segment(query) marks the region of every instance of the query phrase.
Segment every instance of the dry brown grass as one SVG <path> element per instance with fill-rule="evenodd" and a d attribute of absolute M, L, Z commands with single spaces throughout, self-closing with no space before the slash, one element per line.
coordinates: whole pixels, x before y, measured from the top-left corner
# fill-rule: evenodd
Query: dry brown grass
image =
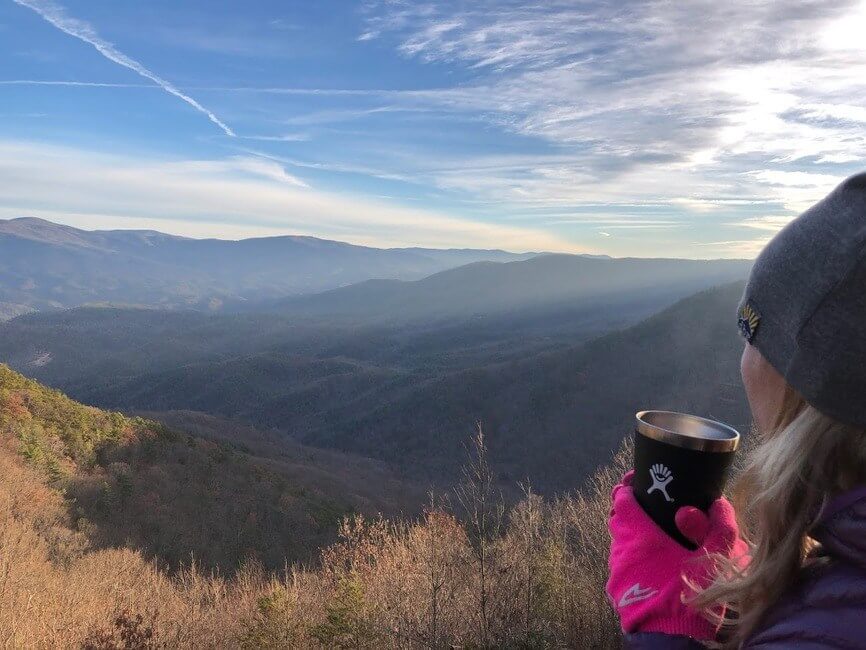
<path fill-rule="evenodd" d="M 418 521 L 346 519 L 341 529 L 339 542 L 323 551 L 319 568 L 290 568 L 280 577 L 268 574 L 255 565 L 244 566 L 229 579 L 202 571 L 193 564 L 170 575 L 130 548 L 105 549 L 92 546 L 87 530 L 74 530 L 64 495 L 47 486 L 44 471 L 27 465 L 19 456 L 20 440 L 5 435 L 0 446 L 0 646 L 11 648 L 224 648 L 477 648 L 618 647 L 617 625 L 603 597 L 608 540 L 605 527 L 610 486 L 624 471 L 624 455 L 597 474 L 582 493 L 545 501 L 530 492 L 506 514 L 490 492 L 483 528 L 477 525 L 479 484 L 486 477 L 470 473 L 464 492 L 471 499 L 460 507 L 433 502 Z"/>

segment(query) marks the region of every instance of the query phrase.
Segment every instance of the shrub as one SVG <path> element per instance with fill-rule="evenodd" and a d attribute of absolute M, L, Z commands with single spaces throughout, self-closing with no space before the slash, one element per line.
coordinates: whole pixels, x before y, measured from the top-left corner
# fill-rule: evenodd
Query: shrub
<path fill-rule="evenodd" d="M 144 615 L 131 613 L 124 610 L 113 616 L 109 625 L 91 631 L 85 638 L 82 644 L 82 650 L 156 650 L 166 646 L 156 640 L 154 626 L 155 614 Z"/>
<path fill-rule="evenodd" d="M 303 637 L 297 617 L 296 604 L 293 600 L 294 593 L 280 585 L 258 598 L 255 613 L 242 623 L 242 630 L 238 637 L 239 645 L 245 650 L 266 650 L 295 647 Z"/>

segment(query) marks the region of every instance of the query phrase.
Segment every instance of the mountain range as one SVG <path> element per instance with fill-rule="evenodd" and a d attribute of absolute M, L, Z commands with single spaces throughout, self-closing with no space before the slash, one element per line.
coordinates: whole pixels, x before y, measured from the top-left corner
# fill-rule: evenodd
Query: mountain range
<path fill-rule="evenodd" d="M 600 311 L 614 309 L 649 314 L 671 300 L 671 296 L 682 297 L 708 287 L 742 279 L 748 272 L 751 262 L 744 260 L 700 260 L 586 257 L 588 256 L 545 254 L 526 260 L 506 262 L 477 262 L 437 273 L 416 281 L 372 280 L 325 292 L 285 299 L 279 303 L 277 311 L 292 315 L 333 321 L 409 323 L 422 322 L 427 324 L 482 317 L 518 318 L 530 314 L 547 317 L 554 311 L 560 319 L 564 314 L 579 312 L 588 320 Z"/>
<path fill-rule="evenodd" d="M 576 488 L 620 444 L 637 409 L 668 408 L 718 416 L 743 428 L 749 420 L 737 379 L 737 338 L 732 315 L 751 263 L 745 260 L 617 259 L 593 256 L 415 249 L 373 249 L 303 237 L 280 237 L 232 241 L 187 239 L 149 231 L 84 231 L 29 218 L 0 222 L 0 294 L 17 308 L 46 309 L 0 322 L 0 361 L 85 403 L 176 423 L 177 413 L 193 414 L 200 422 L 229 422 L 229 429 L 253 426 L 288 443 L 345 452 L 385 462 L 406 481 L 447 485 L 459 475 L 464 441 L 479 420 L 486 428 L 494 465 L 504 485 L 528 478 L 542 491 Z M 91 302 L 116 304 L 57 308 Z"/>
<path fill-rule="evenodd" d="M 373 278 L 417 279 L 448 268 L 482 260 L 505 261 L 529 258 L 533 253 L 516 254 L 498 250 L 441 250 L 420 248 L 380 249 L 302 236 L 265 237 L 240 240 L 192 239 L 151 231 L 129 230 L 87 231 L 36 218 L 0 219 L 0 319 L 35 310 L 67 308 L 86 304 L 101 303 L 212 310 L 243 307 L 250 303 L 335 288 Z"/>
<path fill-rule="evenodd" d="M 556 491 L 573 487 L 610 454 L 630 428 L 633 413 L 643 408 L 669 408 L 716 416 L 745 428 L 749 420 L 737 377 L 739 340 L 732 322 L 742 283 L 734 283 L 692 296 L 628 328 L 621 325 L 628 315 L 614 309 L 612 320 L 594 319 L 592 328 L 561 328 L 555 318 L 546 337 L 538 327 L 513 329 L 511 338 L 495 339 L 496 330 L 475 331 L 473 321 L 439 330 L 407 327 L 329 327 L 296 324 L 291 317 L 265 314 L 213 315 L 189 312 L 84 308 L 53 314 L 33 314 L 0 325 L 0 359 L 86 402 L 117 409 L 157 411 L 192 410 L 250 423 L 309 445 L 331 447 L 387 461 L 406 476 L 428 482 L 448 482 L 457 476 L 463 455 L 461 446 L 477 420 L 484 424 L 500 478 L 509 482 L 530 478 L 540 489 Z"/>

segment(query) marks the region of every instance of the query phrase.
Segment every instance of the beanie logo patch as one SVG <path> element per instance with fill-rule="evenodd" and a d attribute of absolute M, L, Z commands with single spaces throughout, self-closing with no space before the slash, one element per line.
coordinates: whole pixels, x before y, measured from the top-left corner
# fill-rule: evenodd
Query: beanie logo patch
<path fill-rule="evenodd" d="M 760 322 L 760 315 L 751 305 L 747 303 L 740 310 L 738 321 L 738 325 L 740 333 L 747 341 L 751 343 L 754 337 Z"/>

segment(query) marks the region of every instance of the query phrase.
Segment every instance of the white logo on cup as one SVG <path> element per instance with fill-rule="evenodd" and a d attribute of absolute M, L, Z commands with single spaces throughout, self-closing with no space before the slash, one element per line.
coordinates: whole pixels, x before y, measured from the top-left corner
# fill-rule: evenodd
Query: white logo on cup
<path fill-rule="evenodd" d="M 672 502 L 675 500 L 669 496 L 667 492 L 667 487 L 674 478 L 669 468 L 662 464 L 656 464 L 649 470 L 652 480 L 652 486 L 647 490 L 647 494 L 651 494 L 655 491 L 660 491 L 668 502 Z"/>

